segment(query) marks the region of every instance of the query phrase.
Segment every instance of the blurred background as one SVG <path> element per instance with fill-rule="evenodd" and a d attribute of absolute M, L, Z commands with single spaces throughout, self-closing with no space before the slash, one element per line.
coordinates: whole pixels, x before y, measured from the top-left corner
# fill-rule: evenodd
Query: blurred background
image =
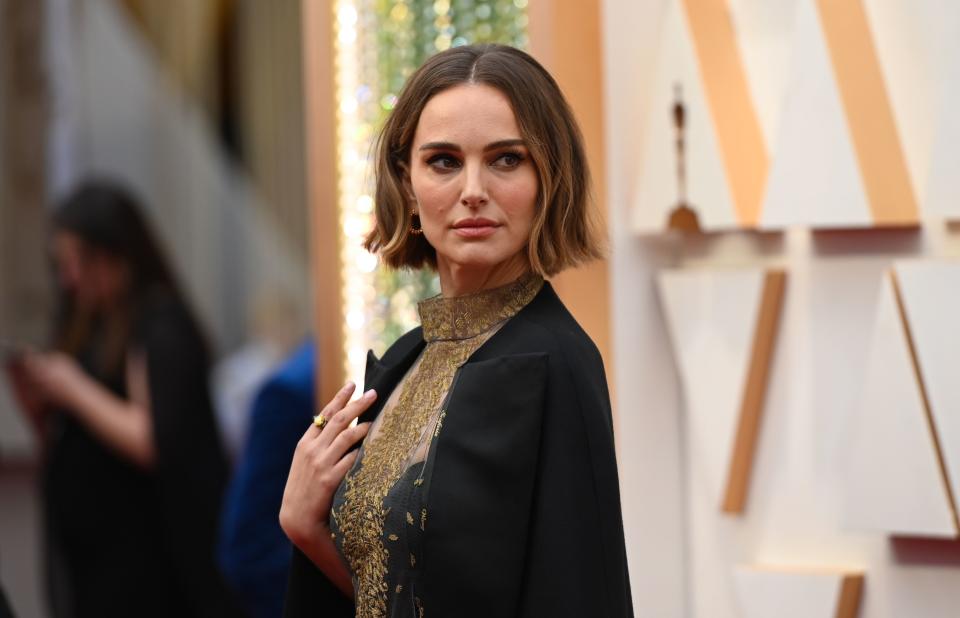
<path fill-rule="evenodd" d="M 50 219 L 58 204 L 85 180 L 114 181 L 138 199 L 212 348 L 215 362 L 209 383 L 221 437 L 232 464 L 240 456 L 256 391 L 307 336 L 324 330 L 325 372 L 338 382 L 361 373 L 367 348 L 381 354 L 394 339 L 417 323 L 416 301 L 440 290 L 432 273 L 389 273 L 358 245 L 373 212 L 367 163 L 371 141 L 407 76 L 431 53 L 467 42 L 494 41 L 527 46 L 526 0 L 487 1 L 361 0 L 347 2 L 234 0 L 2 0 L 0 14 L 0 340 L 11 346 L 48 347 L 56 309 Z M 43 453 L 5 379 L 0 384 L 0 578 L 18 616 L 46 616 L 38 485 Z M 311 222 L 329 233 L 316 241 L 325 247 L 311 252 Z M 311 279 L 312 257 L 321 262 L 319 286 Z M 311 145 L 330 154 L 308 156 Z"/>

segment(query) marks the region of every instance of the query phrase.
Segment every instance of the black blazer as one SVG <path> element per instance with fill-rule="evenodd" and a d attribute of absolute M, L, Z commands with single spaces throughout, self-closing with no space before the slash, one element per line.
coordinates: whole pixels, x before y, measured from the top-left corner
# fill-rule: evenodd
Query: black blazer
<path fill-rule="evenodd" d="M 429 488 L 430 523 L 424 535 L 420 597 L 432 617 L 624 617 L 633 615 L 626 559 L 610 406 L 602 360 L 595 346 L 560 301 L 548 282 L 536 297 L 473 354 L 455 375 L 442 430 L 435 443 L 433 476 Z M 353 602 L 342 595 L 302 553 L 294 551 L 285 610 L 287 618 L 353 617 Z M 379 360 L 369 354 L 364 387 L 378 389 L 378 401 L 360 420 L 374 420 L 391 392 L 425 346 L 420 327 L 402 336 Z"/>

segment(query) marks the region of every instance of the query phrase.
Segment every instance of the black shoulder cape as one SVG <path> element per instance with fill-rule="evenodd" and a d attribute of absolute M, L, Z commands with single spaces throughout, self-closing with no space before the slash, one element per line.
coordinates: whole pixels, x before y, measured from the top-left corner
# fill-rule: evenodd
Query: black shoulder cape
<path fill-rule="evenodd" d="M 430 524 L 424 537 L 422 600 L 433 616 L 486 617 L 492 616 L 549 617 L 599 616 L 613 618 L 633 616 L 625 549 L 610 406 L 602 360 L 595 346 L 569 313 L 548 283 L 538 295 L 473 355 L 456 375 L 443 428 L 437 439 L 434 474 L 430 490 Z M 285 617 L 353 617 L 353 606 L 300 551 L 294 551 L 285 610 Z M 400 338 L 379 361 L 369 354 L 364 388 L 376 388 L 381 397 L 360 421 L 372 420 L 425 345 L 419 327 Z"/>

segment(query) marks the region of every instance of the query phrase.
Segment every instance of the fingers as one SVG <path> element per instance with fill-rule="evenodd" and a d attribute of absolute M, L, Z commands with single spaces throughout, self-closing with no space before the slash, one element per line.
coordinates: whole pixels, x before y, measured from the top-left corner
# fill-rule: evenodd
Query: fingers
<path fill-rule="evenodd" d="M 317 439 L 320 444 L 324 447 L 331 444 L 336 437 L 343 431 L 373 403 L 376 399 L 377 395 L 375 391 L 371 389 L 356 400 L 347 404 L 331 416 L 327 417 L 327 422 Z"/>
<path fill-rule="evenodd" d="M 355 390 L 356 386 L 353 382 L 347 382 L 323 409 L 320 413 L 329 420 L 348 403 L 351 396 Z"/>
<path fill-rule="evenodd" d="M 353 465 L 360 451 L 354 450 L 343 456 L 334 466 L 331 471 L 333 476 L 337 481 L 337 486 L 339 484 Z"/>
<path fill-rule="evenodd" d="M 348 381 L 335 395 L 327 405 L 321 410 L 320 414 L 328 421 L 340 410 L 346 405 L 355 389 L 355 385 L 352 381 Z M 308 439 L 315 438 L 321 434 L 322 429 L 313 422 L 308 427 L 302 439 Z"/>
<path fill-rule="evenodd" d="M 367 422 L 348 428 L 343 431 L 336 437 L 328 448 L 329 454 L 332 460 L 337 460 L 343 457 L 346 452 L 365 437 L 370 429 L 371 423 Z"/>
<path fill-rule="evenodd" d="M 295 452 L 288 483 L 289 487 L 294 476 L 293 470 L 304 471 L 303 478 L 307 479 L 305 487 L 316 488 L 321 488 L 321 494 L 332 494 L 339 485 L 345 472 L 335 471 L 337 467 L 351 446 L 362 440 L 369 430 L 371 423 L 362 423 L 340 433 L 333 445 L 323 447 L 313 440 L 302 440 Z M 323 502 L 330 497 L 325 495 L 320 501 Z"/>

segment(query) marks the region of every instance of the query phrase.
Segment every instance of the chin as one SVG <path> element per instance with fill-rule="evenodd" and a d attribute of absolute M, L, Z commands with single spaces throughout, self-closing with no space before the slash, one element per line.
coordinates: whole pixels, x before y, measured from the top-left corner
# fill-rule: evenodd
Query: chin
<path fill-rule="evenodd" d="M 476 269 L 491 269 L 509 265 L 517 257 L 517 252 L 502 251 L 498 250 L 494 251 L 489 250 L 490 248 L 473 247 L 468 250 L 460 250 L 446 256 L 449 262 L 461 268 Z"/>
<path fill-rule="evenodd" d="M 479 243 L 473 246 L 459 247 L 447 255 L 448 259 L 454 263 L 465 266 L 492 266 L 502 261 L 506 258 L 499 251 L 491 251 L 490 247 L 479 246 Z"/>

